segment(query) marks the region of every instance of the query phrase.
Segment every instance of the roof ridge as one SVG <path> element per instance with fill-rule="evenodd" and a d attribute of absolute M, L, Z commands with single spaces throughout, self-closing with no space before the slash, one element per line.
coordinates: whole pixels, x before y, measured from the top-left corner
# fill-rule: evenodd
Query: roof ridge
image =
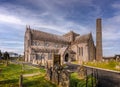
<path fill-rule="evenodd" d="M 70 30 L 70 31 L 62 35 L 65 36 L 71 34 L 81 35 L 77 33 L 72 30 Z"/>
<path fill-rule="evenodd" d="M 31 31 L 35 32 L 33 31 L 38 32 L 51 35 L 55 36 L 64 37 L 56 34 L 55 34 L 47 32 L 41 31 L 42 30 L 31 29 Z"/>
<path fill-rule="evenodd" d="M 89 40 L 91 36 L 91 33 L 87 33 L 89 34 L 86 34 L 79 36 L 75 38 L 75 42 L 85 42 Z"/>

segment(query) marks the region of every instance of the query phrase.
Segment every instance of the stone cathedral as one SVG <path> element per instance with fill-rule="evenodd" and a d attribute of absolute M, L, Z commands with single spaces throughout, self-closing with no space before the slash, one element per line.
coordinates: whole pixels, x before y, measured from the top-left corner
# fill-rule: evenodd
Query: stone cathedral
<path fill-rule="evenodd" d="M 61 58 L 61 64 L 62 64 L 73 61 L 78 61 L 79 65 L 80 64 L 83 62 L 92 61 L 96 59 L 100 60 L 102 58 L 96 58 L 96 46 L 94 44 L 93 38 L 91 33 L 89 33 L 85 35 L 81 35 L 72 31 L 69 32 L 63 35 L 57 35 L 45 32 L 32 29 L 31 29 L 29 25 L 26 29 L 24 40 L 24 50 L 25 60 L 26 62 L 30 62 L 34 64 L 39 64 L 45 66 L 47 62 L 52 63 L 53 54 L 59 54 Z M 101 33 L 101 19 L 97 19 L 96 28 L 97 28 L 96 30 L 97 34 Z M 103 48 L 102 47 L 101 43 L 100 45 L 96 43 L 98 47 L 97 54 L 99 54 L 98 57 L 100 57 L 103 55 L 99 53 L 101 53 L 102 49 L 99 50 L 99 48 Z M 101 37 L 103 37 L 98 35 L 97 40 L 98 43 L 100 43 L 99 41 L 102 40 Z M 98 40 L 99 38 L 100 40 Z"/>

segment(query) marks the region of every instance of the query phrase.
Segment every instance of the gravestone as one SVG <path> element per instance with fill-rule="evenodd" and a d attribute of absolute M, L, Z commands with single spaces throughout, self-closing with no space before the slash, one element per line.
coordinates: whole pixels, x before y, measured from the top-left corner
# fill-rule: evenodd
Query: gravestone
<path fill-rule="evenodd" d="M 47 75 L 49 79 L 49 80 L 58 85 L 60 86 L 58 87 L 69 87 L 69 77 L 70 75 L 68 71 L 63 68 L 63 66 L 61 66 L 61 56 L 58 54 L 54 54 L 53 57 L 53 66 L 52 67 L 48 67 L 47 70 Z"/>
<path fill-rule="evenodd" d="M 58 54 L 53 54 L 53 59 L 52 57 L 53 61 L 52 65 L 49 65 L 47 68 L 47 76 L 49 79 L 51 81 L 55 83 L 58 83 L 59 84 L 58 80 L 59 76 L 58 73 L 59 75 L 58 71 L 60 70 L 58 70 L 61 63 L 61 56 Z M 50 66 L 50 67 L 49 68 L 49 66 Z"/>
<path fill-rule="evenodd" d="M 66 70 L 62 70 L 60 74 L 60 85 L 58 86 L 63 87 L 69 87 L 70 85 L 69 86 L 70 78 L 70 73 Z"/>
<path fill-rule="evenodd" d="M 53 57 L 53 66 L 57 65 L 61 65 L 61 56 L 58 54 L 54 54 Z"/>

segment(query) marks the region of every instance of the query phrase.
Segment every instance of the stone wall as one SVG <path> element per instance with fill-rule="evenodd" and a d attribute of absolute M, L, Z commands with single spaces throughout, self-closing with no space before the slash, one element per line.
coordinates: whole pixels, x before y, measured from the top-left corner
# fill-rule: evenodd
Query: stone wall
<path fill-rule="evenodd" d="M 56 36 L 57 38 L 58 39 L 63 40 L 63 43 L 58 41 L 59 40 L 53 41 L 49 41 L 51 40 L 46 41 L 47 39 L 51 39 L 47 37 L 46 38 L 45 40 L 45 38 L 45 37 L 41 36 L 40 35 L 41 39 L 38 39 L 39 35 L 40 32 L 35 30 L 34 32 L 34 34 L 32 29 L 28 29 L 27 27 L 25 34 L 24 49 L 25 57 L 25 61 L 27 62 L 31 62 L 32 64 L 32 62 L 36 64 L 37 63 L 42 63 L 44 62 L 39 62 L 42 60 L 38 60 L 39 58 L 40 57 L 36 55 L 41 53 L 44 54 L 45 54 L 45 58 L 44 61 L 45 59 L 46 63 L 49 58 L 49 53 L 57 53 L 61 50 L 60 49 L 68 47 L 67 52 L 66 50 L 63 54 L 59 54 L 61 55 L 62 65 L 64 62 L 66 53 L 68 52 L 69 56 L 69 63 L 71 59 L 76 60 L 78 60 L 80 64 L 83 62 L 90 61 L 88 60 L 93 60 L 95 55 L 95 51 L 94 42 L 93 42 L 91 37 L 90 36 L 91 40 L 90 41 L 86 41 L 89 39 L 90 34 L 82 36 L 79 36 L 81 35 L 75 33 L 72 31 L 68 33 L 67 34 L 62 36 L 62 38 L 63 39 L 60 39 L 61 37 L 61 36 L 60 36 L 49 34 L 48 35 L 52 36 Z M 70 41 L 71 42 L 65 42 L 64 41 L 67 37 Z M 33 37 L 35 33 L 37 33 L 37 34 L 36 38 L 33 38 Z M 70 52 L 68 51 L 73 51 L 74 53 L 74 55 Z M 77 43 L 74 41 L 78 40 L 78 42 Z M 41 34 L 43 33 L 42 31 Z M 42 39 L 43 37 L 44 39 Z M 46 64 L 42 64 L 44 65 Z M 54 38 L 55 40 L 55 37 Z M 76 39 L 77 38 L 79 39 Z M 59 42 L 56 42 L 57 41 Z"/>
<path fill-rule="evenodd" d="M 88 48 L 89 49 L 87 44 L 89 43 L 80 43 L 78 44 L 73 44 L 71 47 L 72 50 L 76 53 L 75 56 L 75 60 L 78 60 L 80 64 L 85 61 L 88 61 L 89 59 L 88 60 L 89 54 Z"/>
<path fill-rule="evenodd" d="M 89 50 L 88 48 L 89 54 L 88 60 L 91 61 L 95 60 L 96 58 L 96 50 L 93 40 L 90 39 L 88 44 Z"/>
<path fill-rule="evenodd" d="M 58 43 L 46 41 L 36 40 L 32 40 L 32 45 L 31 46 L 44 47 L 55 48 L 59 48 L 66 47 L 67 44 Z"/>

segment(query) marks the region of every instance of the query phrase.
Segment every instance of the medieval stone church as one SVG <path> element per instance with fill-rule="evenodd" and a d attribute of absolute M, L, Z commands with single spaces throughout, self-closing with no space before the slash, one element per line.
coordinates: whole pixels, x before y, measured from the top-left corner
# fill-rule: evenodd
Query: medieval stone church
<path fill-rule="evenodd" d="M 52 61 L 53 60 L 52 57 L 53 54 L 59 54 L 61 57 L 61 64 L 62 64 L 73 61 L 78 61 L 78 63 L 86 62 L 88 61 L 92 61 L 96 59 L 96 46 L 94 44 L 93 38 L 91 33 L 89 33 L 85 35 L 81 35 L 72 31 L 69 32 L 63 35 L 57 35 L 45 32 L 32 29 L 28 26 L 26 29 L 24 40 L 24 48 L 25 60 L 26 62 L 30 62 L 34 64 L 38 64 L 45 65 L 48 61 Z M 97 28 L 98 26 L 98 32 L 101 28 L 99 30 L 99 24 L 100 26 L 99 20 L 100 20 L 99 18 L 97 24 L 98 22 Z M 99 36 L 98 38 L 99 39 L 102 36 Z M 101 40 L 97 40 L 99 41 Z M 98 53 L 99 55 L 99 52 Z"/>

